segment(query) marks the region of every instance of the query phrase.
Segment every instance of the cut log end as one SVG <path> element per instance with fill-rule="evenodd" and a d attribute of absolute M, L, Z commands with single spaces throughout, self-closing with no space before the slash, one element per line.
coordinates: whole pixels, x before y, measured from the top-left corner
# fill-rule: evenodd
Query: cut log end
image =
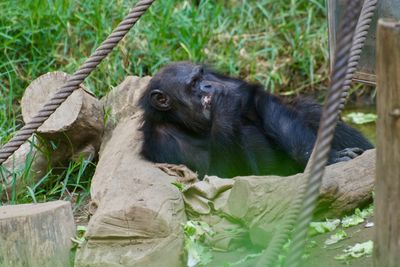
<path fill-rule="evenodd" d="M 57 90 L 61 88 L 66 83 L 69 76 L 68 74 L 61 72 L 50 72 L 41 76 L 32 82 L 26 89 L 21 102 L 22 115 L 25 123 L 29 122 L 49 100 L 53 97 Z M 80 94 L 80 90 L 76 90 L 50 117 L 38 130 L 39 131 L 47 132 L 58 131 L 71 125 L 76 119 L 80 111 L 82 103 L 82 97 Z"/>
<path fill-rule="evenodd" d="M 0 207 L 0 266 L 13 266 L 17 267 L 28 266 L 35 267 L 66 266 L 70 266 L 70 250 L 72 246 L 71 238 L 74 236 L 75 230 L 74 222 L 70 203 L 63 201 L 55 201 L 41 204 L 35 204 L 13 205 Z"/>

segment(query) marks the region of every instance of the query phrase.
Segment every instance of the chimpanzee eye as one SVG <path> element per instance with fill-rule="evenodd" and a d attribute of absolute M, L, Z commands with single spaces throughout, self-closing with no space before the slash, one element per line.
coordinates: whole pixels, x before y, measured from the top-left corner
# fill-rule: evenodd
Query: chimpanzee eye
<path fill-rule="evenodd" d="M 197 77 L 196 79 L 193 79 L 190 84 L 190 87 L 193 88 L 195 87 L 198 81 Z"/>

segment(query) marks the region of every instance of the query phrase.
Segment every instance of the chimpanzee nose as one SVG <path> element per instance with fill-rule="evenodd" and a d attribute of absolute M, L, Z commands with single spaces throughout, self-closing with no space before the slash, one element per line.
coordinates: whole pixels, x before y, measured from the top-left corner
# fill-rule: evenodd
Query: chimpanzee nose
<path fill-rule="evenodd" d="M 203 82 L 202 84 L 201 82 L 200 89 L 203 92 L 209 93 L 212 92 L 212 88 L 213 88 L 212 84 L 207 82 Z"/>

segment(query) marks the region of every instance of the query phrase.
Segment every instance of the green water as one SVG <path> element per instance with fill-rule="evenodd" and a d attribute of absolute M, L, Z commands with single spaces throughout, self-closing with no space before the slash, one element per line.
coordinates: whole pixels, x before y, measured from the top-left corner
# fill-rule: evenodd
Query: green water
<path fill-rule="evenodd" d="M 362 133 L 371 143 L 375 145 L 376 143 L 376 122 L 374 122 L 363 124 L 356 124 L 346 122 L 348 124 L 362 132 Z M 364 106 L 360 107 L 359 106 L 355 107 L 345 107 L 345 109 L 342 113 L 342 117 L 352 112 L 354 112 L 371 113 L 376 114 L 376 107 L 374 106 Z"/>

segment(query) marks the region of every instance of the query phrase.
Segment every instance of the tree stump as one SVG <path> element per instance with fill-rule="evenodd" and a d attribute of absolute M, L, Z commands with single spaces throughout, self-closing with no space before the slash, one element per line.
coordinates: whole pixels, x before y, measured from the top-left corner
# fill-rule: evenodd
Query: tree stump
<path fill-rule="evenodd" d="M 4 206 L 0 207 L 0 266 L 9 267 L 62 267 L 71 266 L 70 261 L 70 251 L 72 244 L 71 238 L 73 238 L 75 233 L 75 228 L 70 203 L 63 201 L 55 201 L 41 204 L 28 204 Z"/>
<path fill-rule="evenodd" d="M 104 141 L 101 146 L 101 150 L 95 174 L 92 181 L 91 191 L 92 201 L 90 208 L 94 215 L 89 222 L 85 245 L 77 253 L 76 266 L 112 266 L 157 267 L 161 266 L 176 267 L 182 266 L 183 244 L 183 233 L 181 223 L 186 220 L 182 198 L 177 188 L 171 184 L 175 180 L 150 163 L 139 157 L 139 151 L 141 144 L 141 137 L 138 131 L 139 121 L 136 104 L 137 98 L 148 82 L 149 78 L 128 77 L 121 85 L 117 87 L 103 100 L 108 117 Z"/>

